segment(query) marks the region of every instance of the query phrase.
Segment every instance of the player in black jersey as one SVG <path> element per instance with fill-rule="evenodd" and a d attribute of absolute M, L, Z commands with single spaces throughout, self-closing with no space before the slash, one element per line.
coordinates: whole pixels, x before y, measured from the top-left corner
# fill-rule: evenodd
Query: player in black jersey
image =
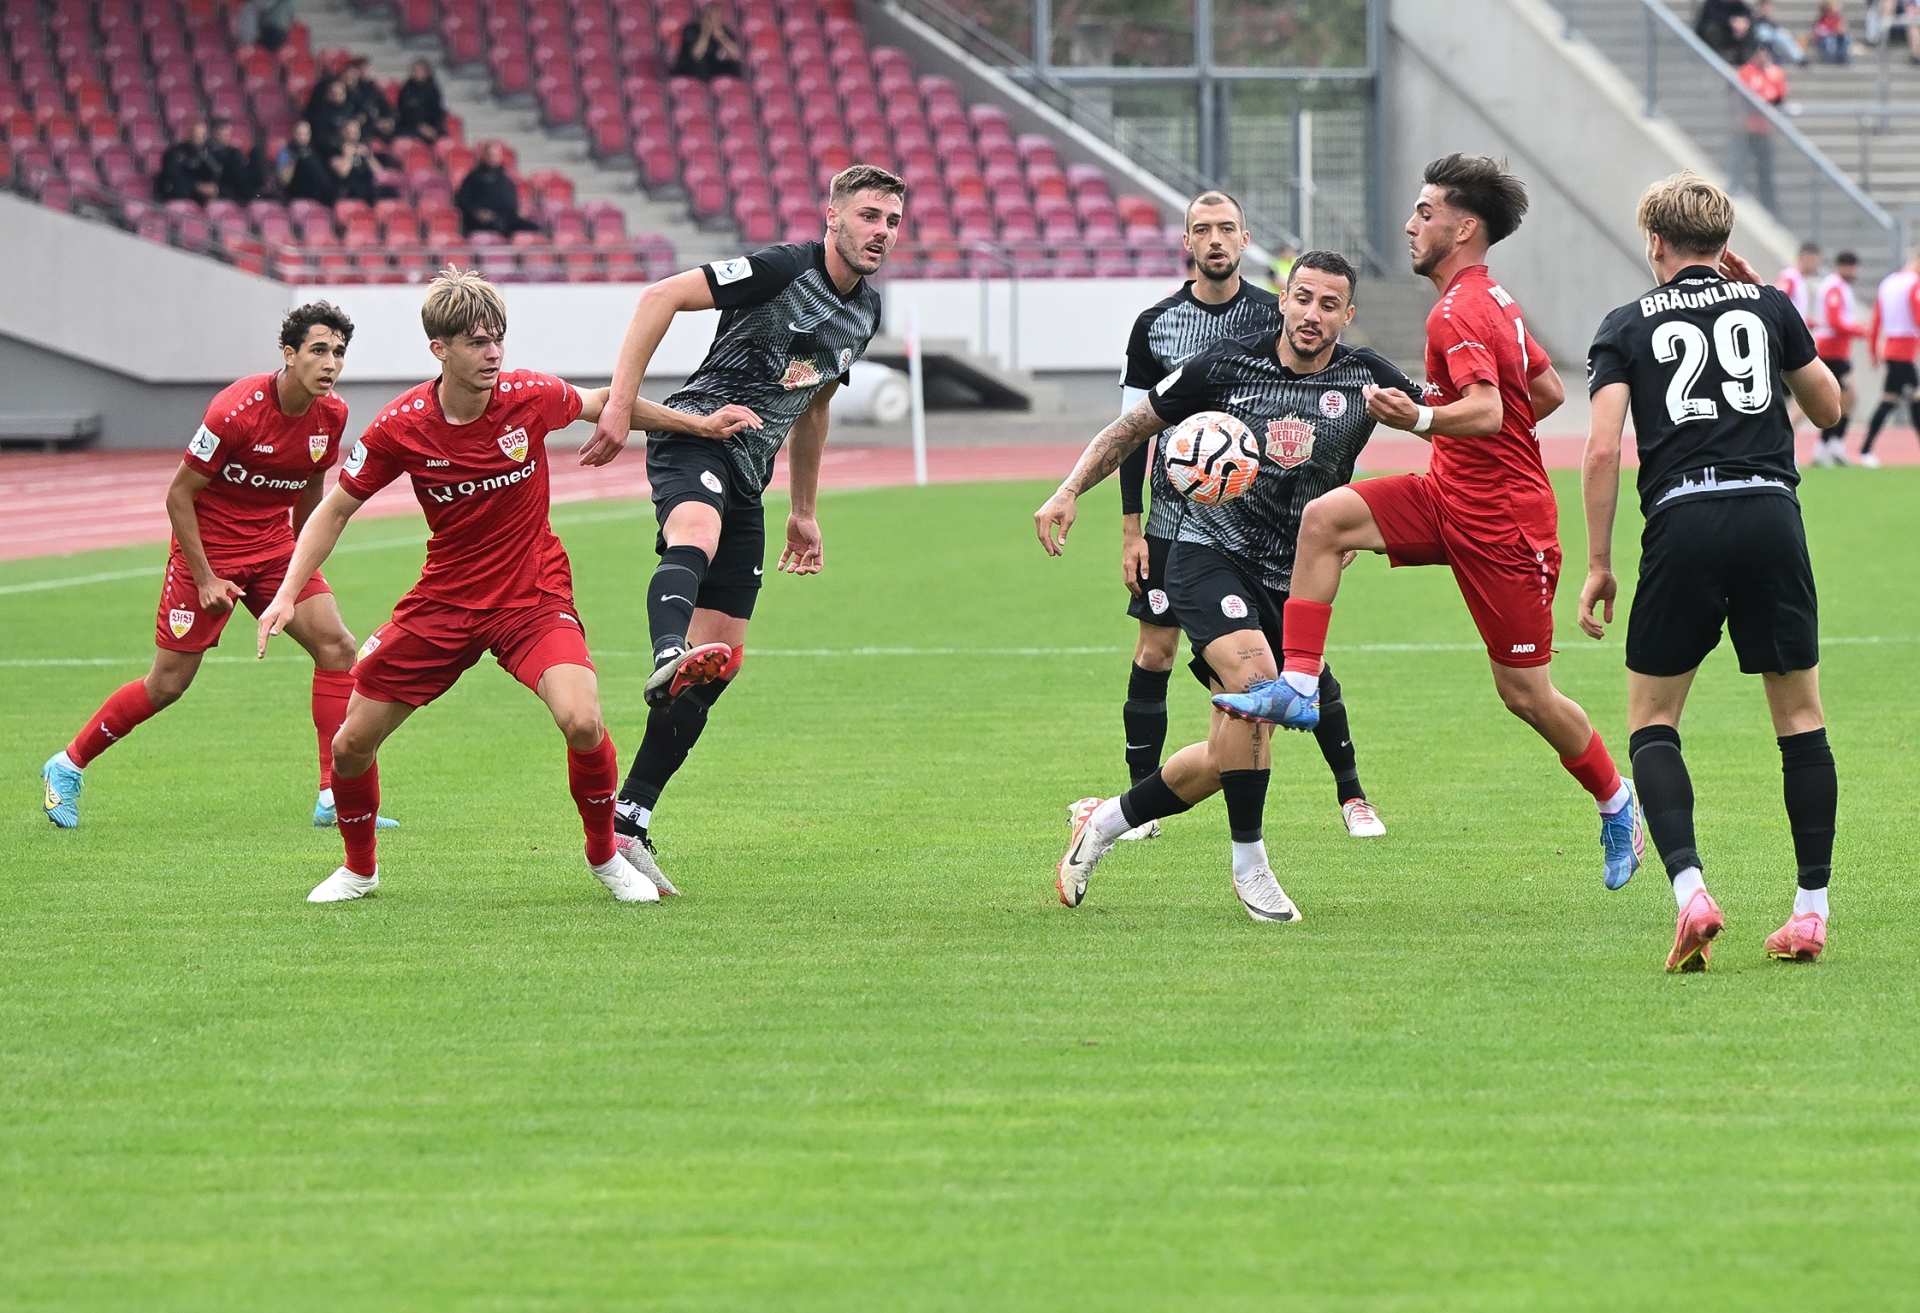
<path fill-rule="evenodd" d="M 582 464 L 602 465 L 616 458 L 625 443 L 629 414 L 649 361 L 676 313 L 717 308 L 723 313 L 706 359 L 670 400 L 670 409 L 713 417 L 715 429 L 705 436 L 648 432 L 647 469 L 660 528 L 655 547 L 661 558 L 646 594 L 655 665 L 644 691 L 650 710 L 643 740 L 616 805 L 616 842 L 628 859 L 650 875 L 657 871 L 647 830 L 660 793 L 700 736 L 710 709 L 741 667 L 747 630 L 761 582 L 765 552 L 763 493 L 772 479 L 776 455 L 788 443 L 791 503 L 779 569 L 801 576 L 820 572 L 824 556 L 814 503 L 831 397 L 880 326 L 882 299 L 866 279 L 882 267 L 899 235 L 906 187 L 898 177 L 872 165 L 853 165 L 832 179 L 824 241 L 776 246 L 671 276 L 644 291 L 623 342 L 606 409 L 583 451 Z"/>
<path fill-rule="evenodd" d="M 1798 889 L 1791 918 L 1765 944 L 1771 956 L 1813 961 L 1824 945 L 1838 784 L 1818 691 L 1817 597 L 1795 490 L 1798 480 L 1787 390 L 1815 426 L 1828 427 L 1840 417 L 1840 389 L 1793 303 L 1726 248 L 1735 210 L 1727 195 L 1696 175 L 1681 172 L 1647 189 L 1637 215 L 1659 287 L 1606 317 L 1588 357 L 1593 420 L 1582 472 L 1591 565 L 1581 596 L 1579 625 L 1596 640 L 1605 633 L 1595 607 L 1611 622 L 1617 587 L 1610 563 L 1623 425 L 1631 412 L 1640 458 L 1638 486 L 1645 523 L 1639 580 L 1628 623 L 1630 753 L 1649 828 L 1669 872 L 1680 914 L 1668 971 L 1703 971 L 1724 918 L 1703 884 L 1693 822 L 1694 796 L 1677 729 L 1697 667 L 1720 640 L 1723 620 L 1744 673 L 1761 674 L 1783 764 L 1785 795 L 1798 864 Z"/>
<path fill-rule="evenodd" d="M 1216 695 L 1209 740 L 1183 749 L 1120 798 L 1081 800 L 1069 848 L 1059 865 L 1057 886 L 1067 906 L 1079 905 L 1094 866 L 1126 829 L 1181 812 L 1218 790 L 1225 794 L 1233 843 L 1233 889 L 1255 920 L 1295 921 L 1300 914 L 1275 881 L 1262 840 L 1262 817 L 1270 770 L 1269 725 L 1227 716 L 1221 698 L 1277 678 L 1283 611 L 1291 580 L 1300 516 L 1309 501 L 1350 480 L 1357 456 L 1376 427 L 1365 406 L 1364 388 L 1413 386 L 1401 372 L 1375 353 L 1337 345 L 1353 314 L 1354 270 L 1338 253 L 1314 250 L 1295 261 L 1282 300 L 1282 329 L 1262 336 L 1218 341 L 1168 376 L 1140 404 L 1094 439 L 1062 487 L 1036 514 L 1036 531 L 1049 554 L 1059 554 L 1074 518 L 1077 497 L 1117 468 L 1126 453 L 1155 433 L 1203 411 L 1224 411 L 1246 424 L 1263 443 L 1259 473 L 1245 495 L 1217 506 L 1185 505 L 1167 567 L 1167 593 L 1194 650 L 1193 671 Z M 1327 675 L 1321 698 L 1338 697 L 1338 685 Z"/>
<path fill-rule="evenodd" d="M 1132 329 L 1122 379 L 1122 415 L 1137 405 L 1153 387 L 1207 346 L 1223 338 L 1275 333 L 1281 325 L 1278 296 L 1242 280 L 1240 262 L 1248 242 L 1240 204 L 1226 193 L 1209 190 L 1188 206 L 1186 244 L 1196 263 L 1197 274 L 1177 292 L 1142 312 Z M 1129 781 L 1138 783 L 1159 767 L 1167 730 L 1166 693 L 1181 631 L 1166 590 L 1165 569 L 1184 504 L 1171 488 L 1152 439 L 1130 452 L 1119 469 L 1123 519 L 1122 577 L 1131 595 L 1127 613 L 1140 624 L 1123 716 Z M 1382 836 L 1386 831 L 1360 785 L 1346 709 L 1340 703 L 1324 706 L 1315 734 L 1335 778 L 1337 801 L 1350 834 L 1359 837 Z M 1157 821 L 1122 835 L 1123 840 L 1158 835 Z M 1143 526 L 1142 484 L 1152 489 Z"/>

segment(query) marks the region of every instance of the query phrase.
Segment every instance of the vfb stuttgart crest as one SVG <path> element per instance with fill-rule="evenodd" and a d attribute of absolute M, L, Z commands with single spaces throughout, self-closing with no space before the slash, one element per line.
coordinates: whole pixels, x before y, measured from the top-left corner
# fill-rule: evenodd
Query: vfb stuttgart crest
<path fill-rule="evenodd" d="M 172 608 L 169 612 L 169 627 L 175 638 L 184 638 L 193 626 L 195 618 L 195 612 L 187 609 Z"/>
<path fill-rule="evenodd" d="M 497 443 L 501 451 L 511 459 L 517 462 L 523 462 L 528 454 L 529 442 L 526 428 L 519 427 L 497 438 Z"/>
<path fill-rule="evenodd" d="M 308 448 L 311 460 L 315 463 L 320 462 L 325 457 L 329 443 L 329 434 L 323 433 L 310 434 Z"/>
<path fill-rule="evenodd" d="M 1266 452 L 1268 456 L 1284 469 L 1293 469 L 1311 458 L 1315 441 L 1315 431 L 1312 424 L 1294 415 L 1281 420 L 1270 421 L 1267 428 Z"/>

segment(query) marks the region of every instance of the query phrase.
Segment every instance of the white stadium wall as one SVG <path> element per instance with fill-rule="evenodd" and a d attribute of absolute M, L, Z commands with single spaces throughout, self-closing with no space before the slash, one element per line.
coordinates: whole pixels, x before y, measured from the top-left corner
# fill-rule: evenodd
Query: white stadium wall
<path fill-rule="evenodd" d="M 278 367 L 274 335 L 285 309 L 318 296 L 343 306 L 357 327 L 340 391 L 357 416 L 370 414 L 395 391 L 438 371 L 419 328 L 420 286 L 294 286 L 278 283 L 0 193 L 0 415 L 101 415 L 103 446 L 170 446 L 191 434 L 212 391 L 237 377 Z M 903 332 L 907 306 L 918 307 L 925 337 L 964 341 L 1009 365 L 1015 329 L 1021 370 L 1113 371 L 1117 377 L 1128 329 L 1138 310 L 1172 290 L 1167 279 L 1024 281 L 1015 296 L 1004 281 L 983 286 L 976 281 L 888 282 L 885 291 L 889 333 Z M 605 381 L 641 288 L 634 284 L 503 285 L 510 318 L 508 362 L 583 381 Z M 717 313 L 679 316 L 653 361 L 650 379 L 673 382 L 697 367 L 710 341 Z"/>
<path fill-rule="evenodd" d="M 1725 183 L 1724 173 L 1685 136 L 1661 120 L 1649 120 L 1626 77 L 1585 43 L 1565 41 L 1563 19 L 1543 0 L 1391 0 L 1384 80 L 1392 206 L 1410 213 L 1425 163 L 1454 151 L 1504 156 L 1529 186 L 1531 209 L 1520 231 L 1493 252 L 1493 271 L 1526 310 L 1530 328 L 1555 357 L 1563 376 L 1577 383 L 1591 338 L 1607 311 L 1641 294 L 1652 282 L 1634 220 L 1638 198 L 1649 183 L 1686 167 Z M 1798 240 L 1756 207 L 1745 207 L 1733 243 L 1768 275 L 1790 261 Z"/>

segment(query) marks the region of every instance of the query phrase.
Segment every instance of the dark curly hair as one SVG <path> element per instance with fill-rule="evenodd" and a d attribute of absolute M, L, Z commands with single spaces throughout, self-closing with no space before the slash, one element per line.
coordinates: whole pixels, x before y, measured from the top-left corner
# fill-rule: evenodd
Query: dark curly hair
<path fill-rule="evenodd" d="M 318 325 L 338 333 L 344 343 L 350 343 L 354 330 L 352 320 L 340 309 L 323 299 L 302 305 L 289 311 L 283 320 L 279 335 L 280 345 L 297 350 L 304 343 L 311 328 Z"/>
<path fill-rule="evenodd" d="M 1499 243 L 1517 230 L 1528 208 L 1525 183 L 1507 171 L 1505 160 L 1455 153 L 1429 163 L 1424 172 L 1423 183 L 1441 188 L 1447 205 L 1479 217 L 1490 245 Z"/>

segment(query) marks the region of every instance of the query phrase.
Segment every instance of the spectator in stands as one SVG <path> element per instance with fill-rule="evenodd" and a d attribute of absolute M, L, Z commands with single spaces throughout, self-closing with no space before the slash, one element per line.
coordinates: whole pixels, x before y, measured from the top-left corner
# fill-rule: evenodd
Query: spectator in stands
<path fill-rule="evenodd" d="M 1850 62 L 1850 39 L 1847 20 L 1836 0 L 1821 0 L 1820 9 L 1811 31 L 1812 43 L 1824 63 L 1844 65 Z"/>
<path fill-rule="evenodd" d="M 232 123 L 227 119 L 219 117 L 212 122 L 208 151 L 219 169 L 218 196 L 244 204 L 258 195 L 260 181 L 249 153 L 234 143 Z"/>
<path fill-rule="evenodd" d="M 232 33 L 237 48 L 243 51 L 260 43 L 260 7 L 257 0 L 244 0 L 235 9 L 232 20 Z"/>
<path fill-rule="evenodd" d="M 1753 13 L 1744 0 L 1703 0 L 1695 25 L 1695 31 L 1707 45 L 1733 65 L 1743 65 L 1750 56 L 1756 43 L 1753 32 Z"/>
<path fill-rule="evenodd" d="M 361 124 L 363 139 L 372 142 L 390 142 L 394 135 L 393 111 L 371 72 L 370 60 L 363 56 L 357 58 L 343 70 L 341 79 L 347 90 L 347 104 Z"/>
<path fill-rule="evenodd" d="M 446 111 L 443 97 L 430 65 L 425 59 L 417 59 L 413 63 L 409 79 L 401 86 L 397 99 L 396 133 L 429 142 L 435 141 L 446 134 Z"/>
<path fill-rule="evenodd" d="M 459 186 L 453 201 L 462 214 L 464 235 L 484 230 L 511 237 L 514 232 L 538 229 L 538 225 L 520 216 L 517 186 L 505 167 L 503 146 L 497 141 L 488 141 L 483 146 L 480 158 Z"/>
<path fill-rule="evenodd" d="M 328 156 L 336 153 L 343 138 L 344 124 L 359 121 L 348 99 L 348 87 L 342 78 L 330 78 L 317 85 L 309 101 L 306 119 L 311 126 L 316 149 Z"/>
<path fill-rule="evenodd" d="M 378 197 L 370 151 L 363 141 L 358 119 L 348 119 L 343 126 L 342 139 L 339 146 L 328 162 L 328 171 L 334 179 L 334 201 L 351 198 L 361 200 L 371 205 Z"/>
<path fill-rule="evenodd" d="M 258 44 L 267 51 L 276 53 L 288 42 L 295 19 L 296 0 L 262 0 L 258 16 Z"/>
<path fill-rule="evenodd" d="M 686 76 L 709 80 L 722 76 L 742 77 L 741 50 L 737 36 L 725 25 L 720 4 L 711 2 L 702 5 L 697 18 L 684 26 L 678 55 L 671 71 L 674 76 Z"/>
<path fill-rule="evenodd" d="M 1772 126 L 1766 116 L 1751 112 L 1747 117 L 1746 132 L 1753 169 L 1753 191 L 1762 204 L 1771 210 L 1777 207 L 1773 169 Z M 1788 91 L 1784 71 L 1775 60 L 1771 48 L 1759 44 L 1739 70 L 1740 80 L 1758 97 L 1777 108 L 1784 103 Z"/>
<path fill-rule="evenodd" d="M 1895 31 L 1903 31 L 1909 51 L 1910 63 L 1920 64 L 1920 0 L 1881 0 L 1868 6 L 1868 41 L 1877 46 L 1884 40 L 1890 40 Z"/>
<path fill-rule="evenodd" d="M 1753 13 L 1753 33 L 1757 43 L 1770 48 L 1777 59 L 1784 64 L 1804 65 L 1807 61 L 1807 55 L 1799 40 L 1789 31 L 1778 24 L 1774 17 L 1774 0 L 1758 0 Z"/>
<path fill-rule="evenodd" d="M 155 186 L 155 197 L 161 201 L 190 200 L 205 202 L 220 196 L 220 167 L 210 151 L 208 127 L 204 122 L 196 120 L 190 124 L 185 139 L 169 146 L 163 155 Z"/>
<path fill-rule="evenodd" d="M 324 158 L 314 146 L 311 126 L 303 121 L 296 123 L 286 148 L 282 151 L 279 162 L 284 195 L 287 200 L 308 199 L 331 205 L 336 197 L 337 189 L 335 179 Z"/>

